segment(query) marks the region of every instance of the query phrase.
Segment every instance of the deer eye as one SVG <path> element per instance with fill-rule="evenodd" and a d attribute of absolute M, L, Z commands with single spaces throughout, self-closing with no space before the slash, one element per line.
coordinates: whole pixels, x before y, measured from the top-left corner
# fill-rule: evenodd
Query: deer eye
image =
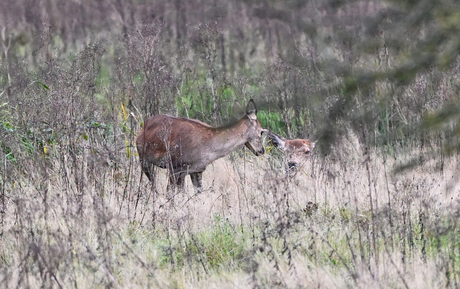
<path fill-rule="evenodd" d="M 306 155 L 310 154 L 310 151 L 306 151 L 305 153 Z"/>

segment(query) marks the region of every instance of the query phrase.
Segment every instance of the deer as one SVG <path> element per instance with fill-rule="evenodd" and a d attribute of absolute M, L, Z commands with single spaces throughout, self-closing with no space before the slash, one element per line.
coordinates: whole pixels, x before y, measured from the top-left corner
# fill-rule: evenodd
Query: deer
<path fill-rule="evenodd" d="M 299 167 L 299 164 L 303 165 L 311 153 L 314 148 L 316 143 L 308 139 L 296 139 L 288 140 L 272 132 L 268 132 L 268 139 L 271 144 L 283 151 L 285 155 L 286 163 L 286 171 L 288 175 L 295 175 Z"/>
<path fill-rule="evenodd" d="M 246 114 L 235 123 L 220 127 L 214 127 L 198 120 L 167 115 L 156 115 L 146 120 L 136 139 L 136 144 L 142 170 L 150 181 L 154 182 L 154 166 L 169 170 L 169 179 L 167 190 L 178 188 L 183 190 L 185 176 L 190 175 L 192 183 L 198 193 L 202 193 L 202 175 L 208 165 L 216 160 L 225 156 L 245 146 L 256 156 L 262 156 L 265 152 L 262 140 L 262 134 L 268 130 L 263 129 L 257 118 L 257 110 L 254 100 L 250 99 L 246 107 Z"/>

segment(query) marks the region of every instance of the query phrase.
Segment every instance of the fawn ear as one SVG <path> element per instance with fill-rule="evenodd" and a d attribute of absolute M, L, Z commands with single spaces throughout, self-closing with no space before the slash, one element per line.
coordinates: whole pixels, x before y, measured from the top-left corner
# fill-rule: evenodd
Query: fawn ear
<path fill-rule="evenodd" d="M 250 119 L 255 120 L 257 119 L 257 109 L 254 101 L 252 100 L 254 99 L 250 99 L 246 107 L 246 114 Z"/>
<path fill-rule="evenodd" d="M 285 139 L 271 132 L 269 132 L 268 135 L 269 140 L 274 146 L 278 148 L 283 149 L 285 148 Z"/>

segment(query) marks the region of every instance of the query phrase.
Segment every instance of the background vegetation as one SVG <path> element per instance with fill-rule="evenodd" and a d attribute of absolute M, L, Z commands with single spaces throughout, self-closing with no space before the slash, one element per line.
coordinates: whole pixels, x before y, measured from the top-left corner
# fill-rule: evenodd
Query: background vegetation
<path fill-rule="evenodd" d="M 251 1 L 243 0 L 108 1 L 8 0 L 0 1 L 0 262 L 0 286 L 6 288 L 100 288 L 104 287 L 131 288 L 311 288 L 377 287 L 388 288 L 458 288 L 460 281 L 459 171 L 460 5 L 454 0 L 387 1 L 381 0 L 346 1 L 328 0 Z M 195 196 L 188 178 L 186 194 L 175 195 L 174 205 L 166 197 L 166 175 L 159 171 L 159 182 L 153 186 L 142 176 L 133 143 L 144 118 L 161 113 L 197 118 L 218 127 L 239 117 L 249 98 L 255 98 L 263 126 L 288 138 L 302 137 L 318 140 L 315 152 L 295 178 L 285 178 L 282 157 L 274 149 L 260 159 L 242 150 L 214 163 L 204 174 L 205 192 Z"/>

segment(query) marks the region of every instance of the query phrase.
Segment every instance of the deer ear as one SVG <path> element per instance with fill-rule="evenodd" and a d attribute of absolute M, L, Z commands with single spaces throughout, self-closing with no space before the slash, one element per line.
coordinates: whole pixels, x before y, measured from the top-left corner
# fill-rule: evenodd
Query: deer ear
<path fill-rule="evenodd" d="M 312 149 L 314 149 L 316 142 L 316 141 L 314 142 L 310 140 L 306 139 L 304 139 L 303 142 L 304 144 Z"/>
<path fill-rule="evenodd" d="M 283 149 L 285 148 L 285 139 L 271 132 L 269 132 L 268 135 L 269 140 L 274 146 L 278 148 Z"/>
<path fill-rule="evenodd" d="M 252 100 L 254 99 L 250 99 L 247 105 L 246 109 L 246 113 L 249 118 L 254 120 L 257 119 L 257 109 L 254 101 Z"/>

